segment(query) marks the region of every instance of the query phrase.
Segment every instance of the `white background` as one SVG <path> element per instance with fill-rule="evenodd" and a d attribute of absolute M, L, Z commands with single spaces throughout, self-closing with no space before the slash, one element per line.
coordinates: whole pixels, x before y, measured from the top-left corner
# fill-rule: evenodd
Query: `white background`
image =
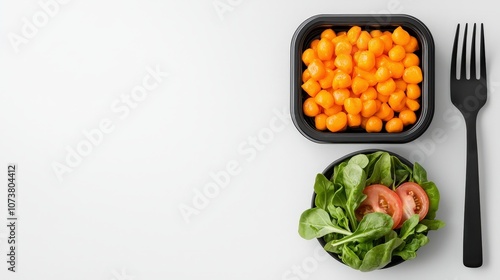
<path fill-rule="evenodd" d="M 480 4 L 476 1 L 323 1 L 203 0 L 184 1 L 138 0 L 117 1 L 75 0 L 58 5 L 58 11 L 18 46 L 11 43 L 12 34 L 22 35 L 23 26 L 44 10 L 37 0 L 0 1 L 0 171 L 4 182 L 0 194 L 0 279 L 91 279 L 95 280 L 146 279 L 399 279 L 494 279 L 500 272 L 498 214 L 500 210 L 496 160 L 500 154 L 496 141 L 499 85 L 498 14 L 493 1 Z M 434 36 L 436 51 L 436 110 L 433 122 L 426 133 L 415 142 L 395 145 L 373 144 L 316 144 L 303 137 L 291 122 L 289 111 L 290 42 L 295 29 L 310 16 L 326 13 L 403 13 L 415 16 L 426 24 Z M 303 240 L 297 233 L 299 215 L 309 206 L 315 174 L 322 171 L 330 162 L 347 153 L 366 148 L 388 149 L 420 162 L 440 188 L 442 200 L 438 217 L 448 224 L 442 230 L 430 233 L 430 243 L 420 250 L 417 258 L 396 267 L 366 274 L 348 268 L 319 252 L 317 242 Z M 484 251 L 484 265 L 476 270 L 462 266 L 462 241 L 465 164 L 465 127 L 460 115 L 449 100 L 449 70 L 451 50 L 456 24 L 466 22 L 485 22 L 489 76 L 489 98 L 478 119 Z M 7 272 L 6 169 L 9 162 L 18 163 L 18 243 L 16 273 Z M 114 130 L 106 134 L 59 180 L 53 168 L 54 164 L 67 164 L 68 151 L 87 141 L 84 132 L 94 131 L 107 119 Z M 120 98 L 126 96 L 148 76 L 148 67 L 169 73 L 128 114 L 116 112 L 111 106 L 124 106 Z M 208 185 L 215 182 L 211 174 L 218 174 L 225 186 L 196 208 L 193 202 Z M 179 209 L 184 206 L 194 208 L 197 213 L 185 218 Z M 444 141 L 432 141 L 433 132 L 444 134 Z M 224 178 L 228 163 L 234 172 Z"/>

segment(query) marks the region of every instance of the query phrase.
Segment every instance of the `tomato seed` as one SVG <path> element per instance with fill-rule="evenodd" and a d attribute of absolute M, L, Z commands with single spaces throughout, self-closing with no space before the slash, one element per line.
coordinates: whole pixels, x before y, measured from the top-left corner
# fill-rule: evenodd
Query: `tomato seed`
<path fill-rule="evenodd" d="M 385 210 L 387 211 L 389 207 L 387 201 L 385 199 L 381 198 L 379 200 L 379 206 Z"/>
<path fill-rule="evenodd" d="M 417 214 L 421 209 L 422 204 L 420 200 L 417 196 L 415 196 L 414 192 L 410 190 L 408 193 L 408 195 L 412 196 L 416 206 L 414 209 L 414 210 Z"/>

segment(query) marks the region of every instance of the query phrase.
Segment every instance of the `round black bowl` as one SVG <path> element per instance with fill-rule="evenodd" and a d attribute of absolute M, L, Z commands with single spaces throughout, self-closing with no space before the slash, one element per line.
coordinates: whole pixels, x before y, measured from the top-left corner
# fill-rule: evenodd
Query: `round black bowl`
<path fill-rule="evenodd" d="M 362 150 L 350 153 L 334 161 L 329 165 L 325 169 L 322 173 L 327 178 L 331 178 L 333 175 L 334 167 L 344 161 L 356 155 L 361 154 L 370 154 L 378 151 L 385 152 L 389 153 L 390 155 L 395 156 L 404 164 L 405 164 L 411 168 L 413 168 L 413 164 L 405 158 L 393 152 L 388 151 L 380 149 L 365 149 L 367 150 Z M 398 256 L 393 256 L 391 262 L 381 269 L 389 268 L 404 262 L 402 258 Z M 344 264 L 338 255 L 334 253 L 326 251 L 328 254 L 338 261 Z M 311 209 L 312 208 L 316 207 L 315 203 L 316 193 L 313 193 L 311 205 Z M 323 247 L 327 244 L 323 238 L 317 238 L 322 247 Z"/>

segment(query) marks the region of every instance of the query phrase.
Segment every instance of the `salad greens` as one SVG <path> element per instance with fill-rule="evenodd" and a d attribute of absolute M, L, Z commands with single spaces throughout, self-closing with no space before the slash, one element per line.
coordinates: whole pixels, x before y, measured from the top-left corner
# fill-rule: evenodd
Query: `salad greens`
<path fill-rule="evenodd" d="M 342 262 L 357 270 L 364 271 L 370 271 L 382 268 L 389 264 L 396 256 L 406 260 L 415 259 L 417 250 L 429 242 L 427 234 L 430 230 L 437 230 L 443 227 L 446 223 L 435 219 L 439 204 L 440 196 L 437 186 L 427 179 L 427 173 L 423 167 L 417 163 L 411 168 L 402 162 L 395 156 L 383 151 L 379 151 L 368 154 L 358 154 L 334 166 L 332 178 L 328 178 L 322 173 L 316 175 L 314 189 L 315 194 L 314 207 L 303 212 L 300 218 L 298 231 L 300 236 L 305 239 L 322 238 L 325 243 L 324 249 L 337 255 Z M 404 182 L 414 182 L 420 185 L 429 198 L 429 209 L 425 218 L 419 221 L 419 215 L 415 214 L 410 217 L 399 228 L 393 229 L 393 219 L 388 214 L 377 212 L 367 214 L 358 222 L 355 212 L 358 207 L 367 197 L 363 192 L 364 188 L 372 184 L 382 184 L 394 190 Z"/>

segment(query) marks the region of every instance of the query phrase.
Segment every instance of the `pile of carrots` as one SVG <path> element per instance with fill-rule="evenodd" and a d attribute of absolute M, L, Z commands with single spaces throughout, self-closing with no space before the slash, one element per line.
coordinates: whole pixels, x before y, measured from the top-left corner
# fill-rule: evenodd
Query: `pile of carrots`
<path fill-rule="evenodd" d="M 303 111 L 306 116 L 314 118 L 315 128 L 322 131 L 340 132 L 352 128 L 362 128 L 368 132 L 380 132 L 385 131 L 391 133 L 401 132 L 407 126 L 414 124 L 417 120 L 416 111 L 420 109 L 420 100 L 421 92 L 420 83 L 423 79 L 422 71 L 420 67 L 420 58 L 414 53 L 419 49 L 418 40 L 400 26 L 391 31 L 373 30 L 369 31 L 363 30 L 358 26 L 352 26 L 348 31 L 336 33 L 332 28 L 325 29 L 318 38 L 312 41 L 309 47 L 302 54 L 302 60 L 306 67 L 302 74 L 302 88 L 308 95 L 303 104 Z"/>

